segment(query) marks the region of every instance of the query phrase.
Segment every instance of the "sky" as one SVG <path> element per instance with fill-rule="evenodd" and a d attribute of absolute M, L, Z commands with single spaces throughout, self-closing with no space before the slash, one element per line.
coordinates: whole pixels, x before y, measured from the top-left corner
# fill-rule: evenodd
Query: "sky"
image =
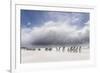
<path fill-rule="evenodd" d="M 45 11 L 29 10 L 21 10 L 21 43 L 22 47 L 32 47 L 36 45 L 38 46 L 39 45 L 45 46 L 48 45 L 74 45 L 85 44 L 89 44 L 89 24 L 90 18 L 89 13 L 81 12 L 69 12 L 53 11 Z"/>

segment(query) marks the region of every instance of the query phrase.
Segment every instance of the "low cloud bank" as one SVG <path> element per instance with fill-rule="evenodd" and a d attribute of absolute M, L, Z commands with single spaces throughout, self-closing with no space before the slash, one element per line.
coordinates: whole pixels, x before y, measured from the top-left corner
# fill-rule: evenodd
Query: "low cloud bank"
<path fill-rule="evenodd" d="M 58 45 L 62 46 L 67 45 L 65 46 L 76 45 L 85 44 L 89 44 L 89 25 L 87 22 L 83 28 L 78 28 L 78 26 L 75 26 L 70 24 L 66 22 L 59 22 L 49 21 L 45 23 L 42 25 L 43 26 L 28 28 L 22 28 L 21 31 L 21 47 L 27 47 L 40 46 L 55 45 L 55 46 Z"/>

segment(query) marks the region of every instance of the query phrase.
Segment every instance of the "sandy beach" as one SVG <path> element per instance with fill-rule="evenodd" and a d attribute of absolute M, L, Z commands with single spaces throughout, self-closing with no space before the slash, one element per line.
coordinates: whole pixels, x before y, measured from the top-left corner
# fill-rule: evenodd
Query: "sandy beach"
<path fill-rule="evenodd" d="M 37 50 L 31 50 L 21 49 L 21 63 L 30 63 L 39 62 L 43 62 L 58 61 L 68 61 L 83 60 L 88 60 L 89 58 L 89 49 L 88 48 L 86 49 L 81 49 L 81 52 L 69 52 L 68 49 L 65 49 L 63 52 L 62 50 L 58 51 L 56 49 L 52 49 L 52 51 L 45 51 L 45 50 L 43 47 L 41 50 L 35 49 Z"/>

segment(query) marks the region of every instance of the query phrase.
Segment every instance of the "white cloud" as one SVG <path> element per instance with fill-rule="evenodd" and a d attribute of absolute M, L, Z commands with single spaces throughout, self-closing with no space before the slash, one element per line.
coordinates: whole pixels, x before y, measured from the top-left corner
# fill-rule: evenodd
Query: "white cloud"
<path fill-rule="evenodd" d="M 50 22 L 46 22 L 43 26 L 30 28 L 22 28 L 21 33 L 22 33 L 21 36 L 21 43 L 22 47 L 33 47 L 35 45 L 43 45 L 41 46 L 48 45 L 67 45 L 65 46 L 71 45 L 75 45 L 89 43 L 89 26 L 87 23 L 83 28 L 79 29 L 77 27 L 79 26 L 73 26 L 69 24 L 66 22 L 60 22 L 48 21 Z"/>

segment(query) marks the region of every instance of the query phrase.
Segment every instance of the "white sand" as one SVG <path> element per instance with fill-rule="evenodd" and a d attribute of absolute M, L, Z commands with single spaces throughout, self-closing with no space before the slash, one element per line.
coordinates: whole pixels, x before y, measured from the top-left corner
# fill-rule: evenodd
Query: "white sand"
<path fill-rule="evenodd" d="M 21 49 L 21 63 L 28 63 L 41 62 L 57 61 L 67 61 L 80 60 L 85 60 L 89 59 L 89 49 L 81 49 L 81 53 L 77 52 L 78 53 L 68 52 L 67 49 L 63 52 L 61 51 L 57 51 L 54 49 L 51 51 L 45 51 L 43 48 L 41 51 L 35 50 L 36 51 L 31 50 L 27 50 Z"/>

